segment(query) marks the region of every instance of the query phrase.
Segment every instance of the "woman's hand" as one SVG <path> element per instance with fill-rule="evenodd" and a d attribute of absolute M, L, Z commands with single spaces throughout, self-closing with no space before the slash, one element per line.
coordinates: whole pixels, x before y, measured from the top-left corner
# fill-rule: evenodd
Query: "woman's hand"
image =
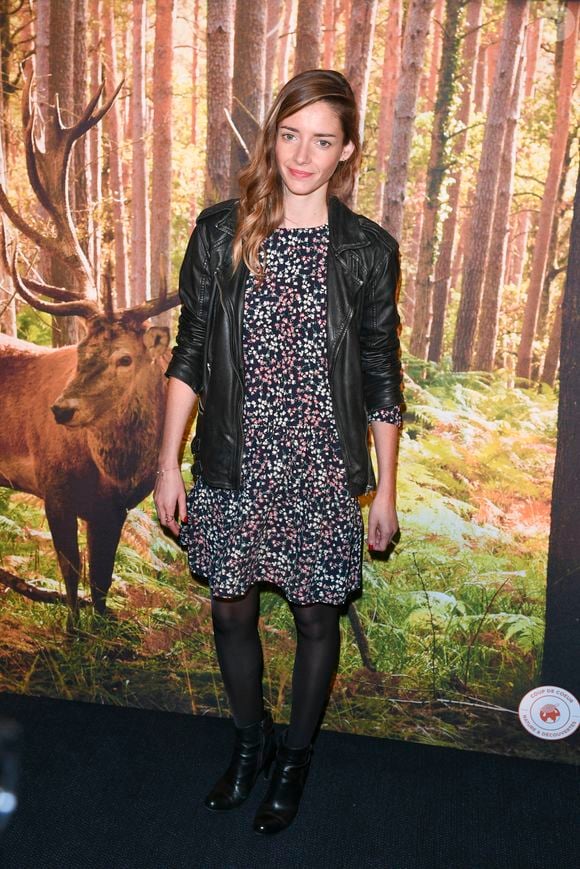
<path fill-rule="evenodd" d="M 186 493 L 184 484 L 179 466 L 170 469 L 164 470 L 158 475 L 153 496 L 160 523 L 170 531 L 174 536 L 178 536 L 180 527 L 175 517 L 177 512 L 182 522 L 187 522 Z"/>
<path fill-rule="evenodd" d="M 187 522 L 186 495 L 179 462 L 180 448 L 185 427 L 197 400 L 197 395 L 188 384 L 176 377 L 170 375 L 167 390 L 161 447 L 157 459 L 158 474 L 154 491 L 154 500 L 160 523 L 177 536 L 180 529 L 175 517 L 177 512 L 183 522 Z"/>
<path fill-rule="evenodd" d="M 378 491 L 370 505 L 368 520 L 368 534 L 367 541 L 370 549 L 381 551 L 385 551 L 399 527 L 397 515 L 393 499 L 387 495 L 383 495 Z"/>

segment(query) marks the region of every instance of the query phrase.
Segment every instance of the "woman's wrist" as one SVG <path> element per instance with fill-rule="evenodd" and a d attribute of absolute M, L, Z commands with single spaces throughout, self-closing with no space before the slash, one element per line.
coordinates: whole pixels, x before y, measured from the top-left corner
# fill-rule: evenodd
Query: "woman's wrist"
<path fill-rule="evenodd" d="M 163 476 L 171 472 L 176 471 L 181 471 L 181 465 L 175 465 L 170 467 L 159 467 L 156 472 L 156 476 Z"/>
<path fill-rule="evenodd" d="M 180 461 L 178 455 L 174 454 L 163 454 L 159 453 L 157 460 L 157 471 L 166 470 L 176 468 L 180 468 Z"/>
<path fill-rule="evenodd" d="M 381 486 L 380 482 L 376 489 L 375 498 L 379 498 L 383 500 L 392 502 L 394 506 L 396 499 L 396 493 L 392 486 L 386 485 Z"/>

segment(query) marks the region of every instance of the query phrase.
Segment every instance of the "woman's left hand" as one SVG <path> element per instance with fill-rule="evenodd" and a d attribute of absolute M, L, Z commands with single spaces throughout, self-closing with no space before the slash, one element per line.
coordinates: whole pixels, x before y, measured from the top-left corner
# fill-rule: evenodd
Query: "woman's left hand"
<path fill-rule="evenodd" d="M 368 534 L 367 541 L 370 549 L 381 551 L 385 551 L 399 527 L 397 515 L 393 499 L 387 496 L 384 496 L 377 492 L 370 506 L 368 520 Z"/>

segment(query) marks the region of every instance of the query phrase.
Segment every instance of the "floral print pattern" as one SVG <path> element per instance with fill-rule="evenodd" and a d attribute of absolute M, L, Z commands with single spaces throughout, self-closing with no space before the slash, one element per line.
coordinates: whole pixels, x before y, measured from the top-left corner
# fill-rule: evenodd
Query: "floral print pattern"
<path fill-rule="evenodd" d="M 212 595 L 221 598 L 242 597 L 255 582 L 269 582 L 278 587 L 292 604 L 325 603 L 339 605 L 360 587 L 364 528 L 358 497 L 350 495 L 334 416 L 326 362 L 326 263 L 329 239 L 327 224 L 319 227 L 278 229 L 265 240 L 262 251 L 266 264 L 266 276 L 260 284 L 250 275 L 246 286 L 243 323 L 243 365 L 244 369 L 243 448 L 240 489 L 231 491 L 210 486 L 199 476 L 187 497 L 188 522 L 181 527 L 179 542 L 187 552 L 191 572 L 208 580 Z M 400 425 L 399 407 L 377 409 L 368 418 Z"/>

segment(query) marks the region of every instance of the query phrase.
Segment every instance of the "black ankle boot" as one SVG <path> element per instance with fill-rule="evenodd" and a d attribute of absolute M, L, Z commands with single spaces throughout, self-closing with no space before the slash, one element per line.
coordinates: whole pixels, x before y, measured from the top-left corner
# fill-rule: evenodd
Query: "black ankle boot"
<path fill-rule="evenodd" d="M 203 804 L 212 811 L 223 811 L 237 807 L 247 798 L 259 775 L 263 769 L 266 778 L 275 755 L 276 747 L 271 713 L 267 712 L 261 722 L 239 728 L 235 726 L 235 742 L 230 763 L 226 771 L 206 797 Z"/>
<path fill-rule="evenodd" d="M 277 833 L 289 826 L 296 816 L 309 769 L 312 755 L 312 744 L 302 748 L 291 748 L 286 745 L 287 731 L 284 731 L 278 747 L 273 773 L 265 796 L 254 819 L 253 827 L 256 832 L 264 834 Z"/>

